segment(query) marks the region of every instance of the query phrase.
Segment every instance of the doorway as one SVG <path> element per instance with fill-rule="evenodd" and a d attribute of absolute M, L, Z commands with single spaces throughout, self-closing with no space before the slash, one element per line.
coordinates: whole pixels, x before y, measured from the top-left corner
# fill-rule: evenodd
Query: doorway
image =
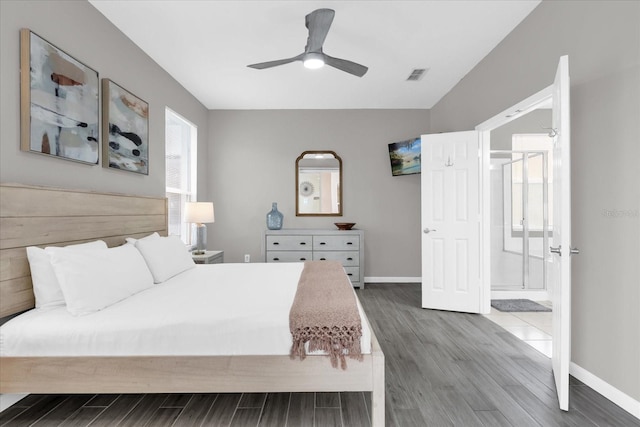
<path fill-rule="evenodd" d="M 553 185 L 552 150 L 552 142 L 548 134 L 514 133 L 511 137 L 514 148 L 534 148 L 542 151 L 500 150 L 491 150 L 490 155 L 490 218 L 491 226 L 489 238 L 491 242 L 491 299 L 525 298 L 537 301 L 545 301 L 550 299 L 547 290 L 546 270 L 548 253 L 543 248 L 547 248 L 553 225 L 550 214 L 553 204 L 552 194 L 549 189 Z"/>

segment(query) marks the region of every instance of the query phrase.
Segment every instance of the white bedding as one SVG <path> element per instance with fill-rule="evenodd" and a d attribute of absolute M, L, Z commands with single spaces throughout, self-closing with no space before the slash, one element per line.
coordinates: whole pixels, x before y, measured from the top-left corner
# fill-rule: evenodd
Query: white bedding
<path fill-rule="evenodd" d="M 289 326 L 289 312 L 304 263 L 274 263 L 230 264 L 199 265 L 191 269 L 102 310 L 85 316 L 75 317 L 69 314 L 64 306 L 45 310 L 32 310 L 13 319 L 0 327 L 0 355 L 20 357 L 49 356 L 109 356 L 162 355 L 288 355 L 292 342 Z M 368 354 L 371 350 L 371 334 L 358 301 L 363 327 L 362 352 Z"/>

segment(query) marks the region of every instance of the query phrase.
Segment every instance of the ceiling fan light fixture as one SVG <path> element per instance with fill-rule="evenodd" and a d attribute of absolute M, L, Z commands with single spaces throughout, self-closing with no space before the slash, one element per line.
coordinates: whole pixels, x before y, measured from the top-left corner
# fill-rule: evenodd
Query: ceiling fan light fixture
<path fill-rule="evenodd" d="M 317 53 L 310 53 L 305 56 L 303 63 L 304 67 L 310 69 L 317 69 L 322 68 L 325 64 L 324 58 L 321 54 Z"/>

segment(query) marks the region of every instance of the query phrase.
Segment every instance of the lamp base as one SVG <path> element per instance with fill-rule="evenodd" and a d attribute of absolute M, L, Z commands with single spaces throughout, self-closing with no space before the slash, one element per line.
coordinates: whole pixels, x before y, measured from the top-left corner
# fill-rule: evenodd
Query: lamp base
<path fill-rule="evenodd" d="M 196 224 L 196 246 L 192 253 L 198 255 L 204 254 L 207 246 L 207 229 L 206 225 L 202 224 Z"/>

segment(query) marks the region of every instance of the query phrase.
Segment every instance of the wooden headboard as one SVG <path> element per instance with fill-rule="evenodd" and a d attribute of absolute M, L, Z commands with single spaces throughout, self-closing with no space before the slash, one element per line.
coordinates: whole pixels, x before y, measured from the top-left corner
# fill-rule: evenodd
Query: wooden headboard
<path fill-rule="evenodd" d="M 124 243 L 125 236 L 142 237 L 155 231 L 166 236 L 168 231 L 167 199 L 92 192 L 86 191 L 27 186 L 15 184 L 0 184 L 0 318 L 33 308 L 35 303 L 26 251 L 26 246 L 61 246 L 102 239 L 111 247 Z"/>

